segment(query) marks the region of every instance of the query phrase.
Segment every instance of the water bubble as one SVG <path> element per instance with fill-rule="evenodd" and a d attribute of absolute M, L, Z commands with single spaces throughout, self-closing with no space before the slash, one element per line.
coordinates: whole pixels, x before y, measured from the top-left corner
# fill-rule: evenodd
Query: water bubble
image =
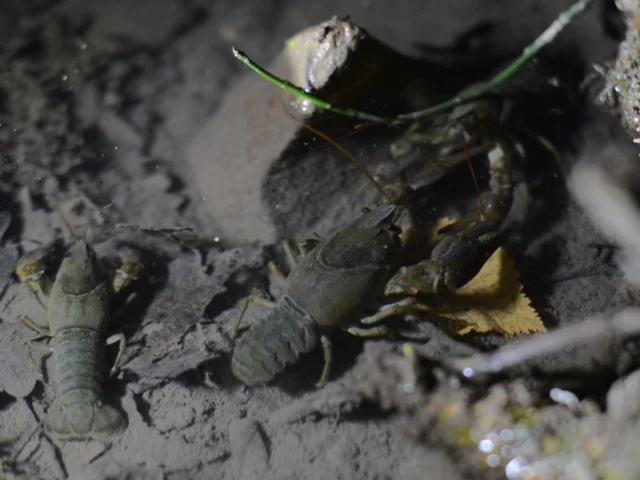
<path fill-rule="evenodd" d="M 520 452 L 524 455 L 531 456 L 535 455 L 538 453 L 539 447 L 538 442 L 533 440 L 534 439 L 527 439 L 520 448 Z"/>
<path fill-rule="evenodd" d="M 488 439 L 484 439 L 479 442 L 478 447 L 479 450 L 484 453 L 488 453 L 493 451 L 495 447 L 495 443 Z"/>
<path fill-rule="evenodd" d="M 523 441 L 528 439 L 530 435 L 530 431 L 528 427 L 522 424 L 517 424 L 514 430 L 515 435 L 517 439 Z"/>
<path fill-rule="evenodd" d="M 507 459 L 513 457 L 514 453 L 514 448 L 510 445 L 505 445 L 500 449 L 500 454 L 503 458 Z"/>
<path fill-rule="evenodd" d="M 312 107 L 312 104 L 307 100 L 303 100 L 299 105 L 299 110 L 303 113 L 309 113 Z"/>
<path fill-rule="evenodd" d="M 494 468 L 499 466 L 501 462 L 501 457 L 495 454 L 492 454 L 487 457 L 487 465 L 490 467 Z"/>
<path fill-rule="evenodd" d="M 565 405 L 571 409 L 574 410 L 578 408 L 580 404 L 579 400 L 575 394 L 569 391 L 554 387 L 549 393 L 550 398 L 556 402 Z"/>
<path fill-rule="evenodd" d="M 513 480 L 518 479 L 521 473 L 526 466 L 527 468 L 527 461 L 521 457 L 517 457 L 508 462 L 505 468 L 505 475 L 509 480 Z"/>
<path fill-rule="evenodd" d="M 513 430 L 509 429 L 504 429 L 500 431 L 500 437 L 503 442 L 513 442 L 515 439 L 515 434 Z"/>

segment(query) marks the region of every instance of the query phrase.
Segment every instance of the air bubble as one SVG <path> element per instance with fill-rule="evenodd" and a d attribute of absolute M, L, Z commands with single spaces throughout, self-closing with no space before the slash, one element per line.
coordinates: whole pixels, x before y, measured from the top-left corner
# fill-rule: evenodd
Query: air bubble
<path fill-rule="evenodd" d="M 514 456 L 514 448 L 510 445 L 505 445 L 501 448 L 500 453 L 500 454 L 504 459 L 508 459 Z"/>
<path fill-rule="evenodd" d="M 579 400 L 575 394 L 569 391 L 558 388 L 552 388 L 549 394 L 550 398 L 557 403 L 562 404 L 568 407 L 573 410 L 578 408 L 580 404 Z"/>
<path fill-rule="evenodd" d="M 513 430 L 509 429 L 504 429 L 500 431 L 500 437 L 503 442 L 513 442 L 515 439 L 515 434 Z"/>
<path fill-rule="evenodd" d="M 494 442 L 488 439 L 483 439 L 485 440 L 480 441 L 478 445 L 478 448 L 481 452 L 486 453 L 492 452 L 494 450 L 495 446 Z"/>
<path fill-rule="evenodd" d="M 520 457 L 516 457 L 509 462 L 508 463 L 505 468 L 505 473 L 506 477 L 510 480 L 515 480 L 520 478 L 520 475 L 527 466 L 527 462 L 524 458 Z"/>

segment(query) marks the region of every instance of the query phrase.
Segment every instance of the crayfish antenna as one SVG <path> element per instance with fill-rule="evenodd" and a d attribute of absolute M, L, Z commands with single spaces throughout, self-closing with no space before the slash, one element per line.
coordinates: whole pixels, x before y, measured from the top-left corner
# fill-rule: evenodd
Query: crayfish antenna
<path fill-rule="evenodd" d="M 374 186 L 382 198 L 387 202 L 391 204 L 401 204 L 408 203 L 414 191 L 404 183 L 389 185 L 383 187 L 357 158 L 335 140 L 324 133 L 300 120 L 285 109 L 282 105 L 272 100 L 268 103 L 273 107 L 279 108 L 284 114 L 304 128 L 308 130 L 334 147 L 344 154 L 348 159 L 358 167 L 365 176 Z M 467 147 L 466 140 L 462 137 L 462 142 L 465 158 L 467 162 L 477 194 L 479 209 L 481 214 L 484 215 L 484 206 L 481 197 L 481 193 L 478 181 L 472 164 L 470 155 Z M 366 124 L 365 128 L 374 124 Z M 341 137 L 343 138 L 351 134 Z"/>
<path fill-rule="evenodd" d="M 379 183 L 375 179 L 373 176 L 362 163 L 353 156 L 349 151 L 327 135 L 297 118 L 285 109 L 282 105 L 270 100 L 270 106 L 278 108 L 288 117 L 304 128 L 310 131 L 320 138 L 324 140 L 344 154 L 348 159 L 358 167 L 365 176 L 374 186 L 387 202 L 392 203 L 395 203 L 393 199 Z"/>
<path fill-rule="evenodd" d="M 481 196 L 481 193 L 478 181 L 472 164 L 470 155 L 468 150 L 466 141 L 463 136 L 462 143 L 465 159 L 469 168 L 476 191 L 477 195 L 479 211 L 484 218 L 485 212 Z"/>

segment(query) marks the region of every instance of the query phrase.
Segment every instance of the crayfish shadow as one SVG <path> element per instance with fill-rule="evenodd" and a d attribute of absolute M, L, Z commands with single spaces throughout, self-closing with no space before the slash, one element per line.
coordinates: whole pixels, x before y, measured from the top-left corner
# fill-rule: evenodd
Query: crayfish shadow
<path fill-rule="evenodd" d="M 280 373 L 267 385 L 278 388 L 290 395 L 297 396 L 315 390 L 323 368 L 324 360 L 322 348 L 319 344 L 312 352 L 300 356 L 298 362 L 287 367 L 284 372 Z M 224 355 L 201 364 L 196 368 L 188 370 L 175 379 L 179 383 L 191 387 L 201 387 L 207 383 L 207 373 L 213 378 L 216 386 L 227 390 L 244 386 L 245 385 L 232 374 L 231 365 L 231 351 L 228 355 Z M 331 335 L 334 352 L 330 380 L 335 380 L 345 374 L 355 363 L 357 357 L 363 351 L 365 339 L 354 337 L 343 332 L 337 332 Z"/>
<path fill-rule="evenodd" d="M 231 365 L 231 355 L 220 355 L 220 356 L 206 361 L 200 364 L 196 367 L 185 371 L 174 379 L 180 385 L 191 388 L 206 388 L 214 384 L 216 388 L 220 388 L 225 390 L 229 390 L 244 385 L 232 374 Z"/>
<path fill-rule="evenodd" d="M 280 375 L 276 378 L 275 385 L 289 395 L 299 395 L 314 390 L 321 375 L 324 364 L 323 350 L 320 346 L 308 354 L 302 355 L 297 363 L 289 367 Z M 330 334 L 333 350 L 333 363 L 329 379 L 331 381 L 341 378 L 345 373 L 353 367 L 359 355 L 363 352 L 365 342 L 370 341 L 385 341 L 385 340 L 356 337 L 342 331 L 337 331 Z"/>
<path fill-rule="evenodd" d="M 4 392 L 0 392 L 0 411 L 2 411 L 6 409 L 10 406 L 17 401 L 17 399 L 9 394 Z"/>
<path fill-rule="evenodd" d="M 557 238 L 543 243 L 535 256 L 526 256 L 519 250 L 514 249 L 510 250 L 520 276 L 520 281 L 523 286 L 523 292 L 527 295 L 546 328 L 555 328 L 560 326 L 560 320 L 551 313 L 552 308 L 551 297 L 556 288 L 556 284 L 548 280 L 558 271 L 562 255 L 563 243 L 562 239 Z"/>

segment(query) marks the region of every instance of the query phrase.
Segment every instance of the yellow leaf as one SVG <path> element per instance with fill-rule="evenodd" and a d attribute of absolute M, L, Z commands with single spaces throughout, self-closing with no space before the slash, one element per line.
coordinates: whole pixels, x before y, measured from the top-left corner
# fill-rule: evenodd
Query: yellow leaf
<path fill-rule="evenodd" d="M 444 233 L 440 231 L 458 222 L 458 220 L 446 217 L 440 219 L 433 225 L 432 230 L 432 235 L 434 244 L 440 241 L 444 237 Z"/>
<path fill-rule="evenodd" d="M 463 335 L 473 332 L 479 333 L 494 332 L 507 336 L 524 333 L 547 332 L 536 311 L 531 307 L 529 298 L 522 292 L 523 288 L 519 281 L 513 262 L 503 248 L 498 248 L 485 264 L 476 277 L 452 294 L 438 295 L 436 311 L 438 315 L 453 321 L 454 334 Z"/>

